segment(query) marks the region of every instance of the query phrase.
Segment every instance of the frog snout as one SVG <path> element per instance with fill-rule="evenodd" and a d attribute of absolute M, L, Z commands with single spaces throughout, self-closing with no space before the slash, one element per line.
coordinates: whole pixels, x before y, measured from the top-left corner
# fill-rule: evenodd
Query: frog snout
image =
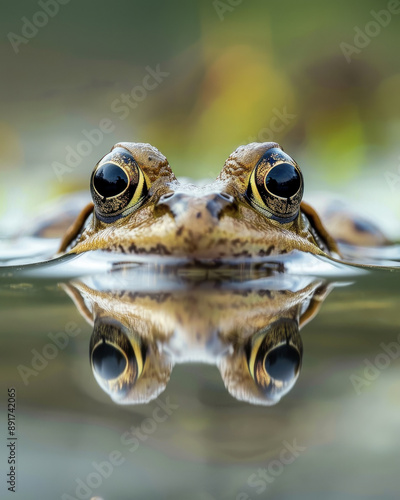
<path fill-rule="evenodd" d="M 206 204 L 206 208 L 211 215 L 215 218 L 219 218 L 220 215 L 223 210 L 229 207 L 234 207 L 234 198 L 230 195 L 224 192 L 216 193 L 208 197 Z"/>
<path fill-rule="evenodd" d="M 200 196 L 195 196 L 184 193 L 169 193 L 162 196 L 160 198 L 157 205 L 161 207 L 167 207 L 176 220 L 194 212 L 194 219 L 209 218 L 218 220 L 224 210 L 234 207 L 235 203 L 234 197 L 225 192 L 218 192 Z"/>

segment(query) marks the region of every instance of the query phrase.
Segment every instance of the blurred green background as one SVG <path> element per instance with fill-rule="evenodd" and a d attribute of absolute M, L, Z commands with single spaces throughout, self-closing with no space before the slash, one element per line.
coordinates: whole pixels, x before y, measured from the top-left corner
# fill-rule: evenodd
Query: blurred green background
<path fill-rule="evenodd" d="M 378 214 L 382 221 L 400 220 L 400 59 L 398 54 L 400 13 L 398 0 L 304 1 L 229 0 L 201 1 L 75 0 L 54 7 L 53 0 L 42 2 L 23 0 L 7 4 L 0 17 L 1 43 L 0 44 L 1 61 L 0 99 L 0 233 L 5 234 L 59 194 L 87 188 L 92 167 L 118 141 L 149 141 L 166 155 L 176 174 L 195 178 L 216 177 L 226 158 L 238 145 L 254 141 L 277 140 L 290 155 L 296 157 L 306 177 L 306 196 L 316 189 L 340 193 L 345 198 L 360 204 L 366 212 Z M 44 11 L 44 3 L 49 2 L 58 12 L 52 17 L 37 13 Z M 109 120 L 107 131 L 102 138 L 95 132 L 102 120 Z M 146 76 L 158 67 L 163 74 L 156 79 Z M 132 94 L 130 106 L 120 102 Z"/>

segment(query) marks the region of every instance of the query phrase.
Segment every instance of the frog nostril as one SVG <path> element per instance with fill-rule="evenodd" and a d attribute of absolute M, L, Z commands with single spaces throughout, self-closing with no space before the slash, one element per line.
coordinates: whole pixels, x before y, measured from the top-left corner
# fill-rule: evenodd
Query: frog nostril
<path fill-rule="evenodd" d="M 196 210 L 196 218 L 200 218 L 204 208 L 213 219 L 218 219 L 223 211 L 228 208 L 232 207 L 235 203 L 234 197 L 225 192 L 215 192 L 207 194 L 197 193 L 191 194 L 179 192 L 176 193 L 172 192 L 164 194 L 160 197 L 157 203 L 157 206 L 163 208 L 167 208 L 175 218 L 187 214 L 189 218 L 192 210 Z"/>
<path fill-rule="evenodd" d="M 163 203 L 174 196 L 174 194 L 172 191 L 171 193 L 167 193 L 163 195 L 159 198 L 159 202 L 157 203 L 161 204 Z"/>
<path fill-rule="evenodd" d="M 157 204 L 160 207 L 168 208 L 169 210 L 175 218 L 188 212 L 188 202 L 190 198 L 186 194 L 182 193 L 177 193 L 171 192 L 173 193 L 167 193 L 161 196 Z"/>
<path fill-rule="evenodd" d="M 222 192 L 218 194 L 221 197 L 226 201 L 232 204 L 234 201 L 234 197 L 224 192 Z"/>
<path fill-rule="evenodd" d="M 234 203 L 234 198 L 230 195 L 224 192 L 214 194 L 210 197 L 208 203 L 207 201 L 206 207 L 209 212 L 213 217 L 218 218 L 221 214 L 222 211 L 228 207 L 232 206 Z"/>

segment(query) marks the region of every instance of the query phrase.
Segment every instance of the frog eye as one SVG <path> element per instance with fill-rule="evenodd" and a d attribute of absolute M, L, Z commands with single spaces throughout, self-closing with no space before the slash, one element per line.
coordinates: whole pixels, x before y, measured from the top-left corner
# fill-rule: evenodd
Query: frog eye
<path fill-rule="evenodd" d="M 267 216 L 282 223 L 286 223 L 295 219 L 298 214 L 303 194 L 304 186 L 302 174 L 296 162 L 279 148 L 270 148 L 261 158 L 252 172 L 246 194 L 253 207 L 263 213 Z"/>
<path fill-rule="evenodd" d="M 298 350 L 292 346 L 287 344 L 282 344 L 268 352 L 265 357 L 264 362 L 263 369 L 271 378 L 284 383 L 293 379 L 297 374 L 300 364 L 300 356 Z"/>
<path fill-rule="evenodd" d="M 96 320 L 90 343 L 90 356 L 92 371 L 99 385 L 114 399 L 118 400 L 124 397 L 133 387 L 142 374 L 145 357 L 143 346 L 138 338 L 134 335 L 130 335 L 123 325 L 112 319 L 102 318 Z"/>
<path fill-rule="evenodd" d="M 122 147 L 117 147 L 99 161 L 92 174 L 90 185 L 92 199 L 94 203 L 97 217 L 104 222 L 112 222 L 131 213 L 140 206 L 147 196 L 148 191 L 146 181 L 143 172 L 137 164 L 132 154 Z"/>
<path fill-rule="evenodd" d="M 282 319 L 270 325 L 267 329 L 260 332 L 252 339 L 248 348 L 247 357 L 249 370 L 252 377 L 259 389 L 264 393 L 276 398 L 280 397 L 288 391 L 294 384 L 299 374 L 301 365 L 302 355 L 302 344 L 298 329 L 298 325 L 294 320 L 288 319 Z"/>
<path fill-rule="evenodd" d="M 125 353 L 117 346 L 111 343 L 103 341 L 95 347 L 92 353 L 92 362 L 94 371 L 103 379 L 107 381 L 117 378 L 124 373 L 128 364 L 128 360 Z"/>
<path fill-rule="evenodd" d="M 128 176 L 125 170 L 116 164 L 110 162 L 101 165 L 96 171 L 93 177 L 93 187 L 99 195 L 105 198 L 111 198 L 123 194 L 129 185 L 129 181 Z"/>

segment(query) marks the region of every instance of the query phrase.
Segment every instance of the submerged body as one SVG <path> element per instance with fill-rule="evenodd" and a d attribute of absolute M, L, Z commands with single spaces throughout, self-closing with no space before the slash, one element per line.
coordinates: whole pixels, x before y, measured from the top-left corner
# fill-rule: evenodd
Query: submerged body
<path fill-rule="evenodd" d="M 254 143 L 240 147 L 230 155 L 216 181 L 206 186 L 197 186 L 180 183 L 173 173 L 166 158 L 155 148 L 148 144 L 130 143 L 119 143 L 96 165 L 91 178 L 91 191 L 93 202 L 86 207 L 64 237 L 59 253 L 80 253 L 92 250 L 103 250 L 134 255 L 165 256 L 202 262 L 207 261 L 217 262 L 259 258 L 271 255 L 279 255 L 296 250 L 338 258 L 340 254 L 335 240 L 325 228 L 316 212 L 302 200 L 304 185 L 302 174 L 296 162 L 275 143 Z M 372 233 L 372 241 L 381 242 L 380 233 L 375 239 Z"/>

